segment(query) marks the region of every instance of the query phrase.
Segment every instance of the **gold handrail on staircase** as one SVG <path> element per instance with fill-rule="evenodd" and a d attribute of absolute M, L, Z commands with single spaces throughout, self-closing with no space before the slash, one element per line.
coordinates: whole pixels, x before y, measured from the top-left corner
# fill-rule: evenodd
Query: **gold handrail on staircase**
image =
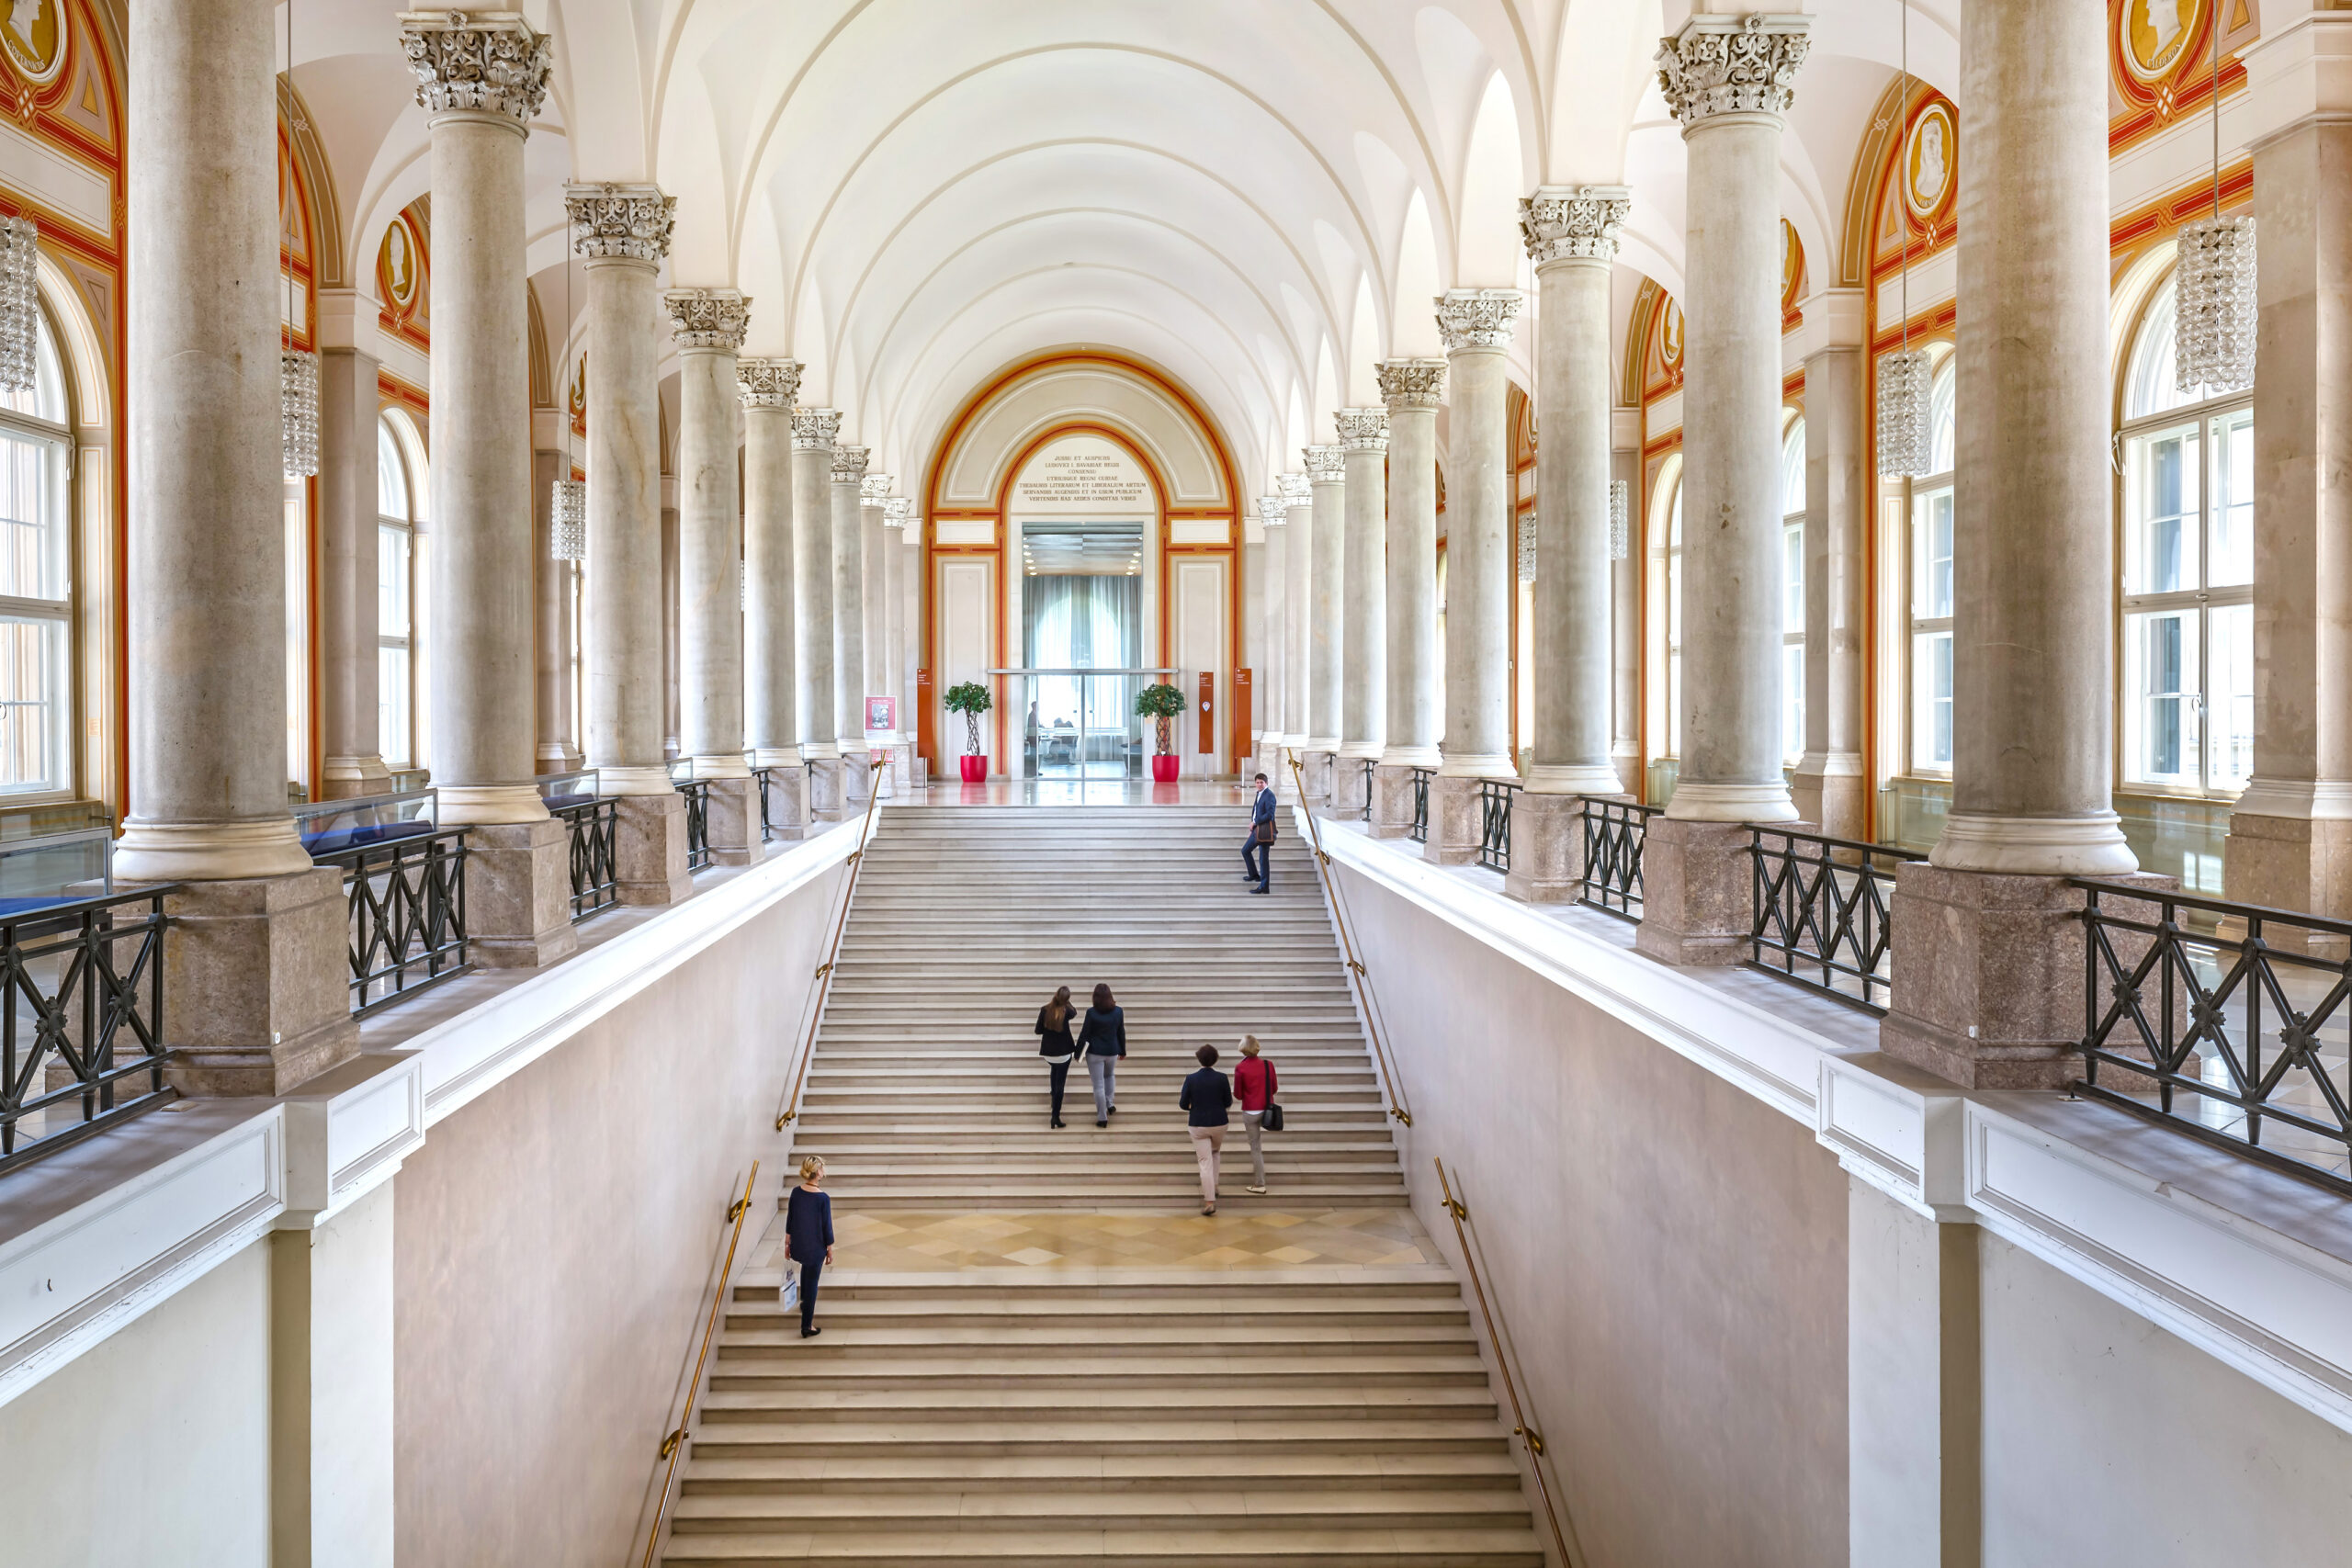
<path fill-rule="evenodd" d="M 725 1306 L 744 1217 L 751 1208 L 760 1162 L 753 1160 L 742 1197 L 730 1203 L 727 1214 L 731 1229 L 720 1276 L 677 1425 L 664 1436 L 658 1457 L 667 1463 L 643 1562 L 646 1568 L 652 1565 L 673 1488 L 678 1463 L 683 1453 L 711 1342 Z"/>
<path fill-rule="evenodd" d="M 868 799 L 857 848 L 847 859 L 850 871 L 825 955 L 814 973 L 807 1026 L 793 1069 L 786 1086 L 786 1103 L 775 1120 L 775 1129 L 779 1132 L 797 1117 L 797 1102 L 820 1019 L 868 840 L 878 794 L 875 786 L 877 773 L 890 762 L 887 754 L 869 762 Z"/>
<path fill-rule="evenodd" d="M 1529 1450 L 1529 1466 L 1562 1563 L 1573 1568 L 1583 1561 L 1580 1551 L 1572 1553 L 1569 1543 L 1574 1535 L 1572 1519 L 1564 1531 L 1561 1510 L 1555 1507 L 1542 1461 L 1546 1448 L 1541 1434 L 1526 1416 L 1510 1371 L 1509 1359 L 1480 1279 L 1464 1226 L 1468 1212 L 1465 1203 L 1454 1195 L 1442 1160 L 1432 1157 L 1441 1183 L 1443 1205 L 1452 1218 L 1465 1273 L 1469 1275 L 1487 1337 L 1494 1349 L 1496 1362 L 1514 1419 L 1513 1435 L 1521 1438 Z"/>
<path fill-rule="evenodd" d="M 1378 1007 L 1372 991 L 1368 968 L 1357 954 L 1343 910 L 1341 898 L 1330 869 L 1330 857 L 1321 845 L 1318 826 L 1304 785 L 1302 764 L 1296 754 L 1285 747 L 1284 753 L 1292 772 L 1302 814 L 1306 818 L 1313 851 L 1340 939 L 1348 969 L 1363 994 L 1364 1020 L 1388 1094 L 1390 1115 L 1408 1128 L 1412 1125 L 1412 1116 L 1398 1077 L 1389 1060 L 1377 1019 Z"/>

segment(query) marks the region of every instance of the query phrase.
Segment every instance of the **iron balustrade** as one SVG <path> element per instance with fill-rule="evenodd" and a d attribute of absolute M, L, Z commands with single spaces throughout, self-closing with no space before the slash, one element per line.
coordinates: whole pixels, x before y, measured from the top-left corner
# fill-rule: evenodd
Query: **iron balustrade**
<path fill-rule="evenodd" d="M 1751 823 L 1752 920 L 1748 964 L 1875 1013 L 1883 1014 L 1890 986 L 1888 957 L 1891 934 L 1888 900 L 1896 877 L 1891 863 L 1921 862 L 1928 857 L 1911 851 Z"/>
<path fill-rule="evenodd" d="M 673 783 L 673 788 L 685 798 L 687 832 L 686 863 L 690 874 L 704 869 L 712 864 L 708 835 L 708 805 L 711 784 L 709 780 L 688 780 Z"/>
<path fill-rule="evenodd" d="M 1335 768 L 1349 762 L 1359 763 L 1360 793 L 1340 803 L 1340 809 L 1348 814 L 1361 814 L 1368 819 L 1373 807 L 1374 772 L 1378 764 L 1376 759 L 1335 759 Z"/>
<path fill-rule="evenodd" d="M 1417 767 L 1410 770 L 1411 777 L 1413 809 L 1409 836 L 1415 841 L 1426 842 L 1428 835 L 1429 798 L 1430 781 L 1434 773 L 1433 769 Z"/>
<path fill-rule="evenodd" d="M 617 903 L 617 824 L 620 803 L 618 797 L 600 796 L 553 809 L 549 815 L 565 824 L 569 839 L 570 884 L 572 919 L 575 923 Z"/>
<path fill-rule="evenodd" d="M 1643 862 L 1646 823 L 1663 808 L 1628 801 L 1586 797 L 1583 802 L 1584 874 L 1579 903 L 1637 922 L 1644 899 Z"/>
<path fill-rule="evenodd" d="M 15 1168 L 177 1097 L 164 1082 L 164 899 L 177 886 L 60 904 L 0 918 L 0 976 L 8 995 L 0 1017 L 0 1173 Z"/>
<path fill-rule="evenodd" d="M 2339 955 L 2352 946 L 2352 922 L 2183 894 L 2075 878 L 2068 885 L 2085 894 L 2085 1066 L 2077 1091 L 2346 1194 L 2352 1194 L 2352 1084 L 2347 1084 L 2346 1024 L 2352 1021 L 2352 961 Z"/>
<path fill-rule="evenodd" d="M 1512 808 L 1522 786 L 1506 781 L 1487 779 L 1479 781 L 1480 837 L 1476 863 L 1507 874 L 1510 863 L 1510 829 Z"/>
<path fill-rule="evenodd" d="M 766 766 L 753 767 L 751 773 L 756 782 L 760 820 L 760 839 L 763 843 L 772 841 L 775 835 L 771 818 L 771 791 L 775 768 Z"/>
<path fill-rule="evenodd" d="M 465 905 L 466 830 L 449 828 L 424 835 L 348 849 L 315 857 L 316 864 L 341 867 L 346 879 L 351 1007 L 354 1016 L 363 1016 L 471 969 Z"/>

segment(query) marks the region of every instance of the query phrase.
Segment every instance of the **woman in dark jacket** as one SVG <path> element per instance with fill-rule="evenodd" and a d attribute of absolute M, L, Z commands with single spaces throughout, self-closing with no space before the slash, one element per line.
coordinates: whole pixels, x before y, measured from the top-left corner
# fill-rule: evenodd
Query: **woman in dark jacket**
<path fill-rule="evenodd" d="M 785 1255 L 787 1264 L 797 1263 L 800 1270 L 799 1307 L 801 1317 L 801 1337 L 811 1337 L 822 1332 L 814 1324 L 816 1297 L 822 1268 L 832 1261 L 833 1237 L 829 1195 L 820 1190 L 826 1164 L 820 1156 L 809 1155 L 800 1162 L 800 1182 L 791 1189 L 787 1199 Z"/>
<path fill-rule="evenodd" d="M 1234 1097 L 1227 1077 L 1215 1068 L 1219 1055 L 1214 1045 L 1203 1044 L 1195 1054 L 1201 1067 L 1186 1077 L 1180 1092 L 1180 1107 L 1188 1112 L 1188 1131 L 1196 1153 L 1203 1199 L 1203 1215 L 1214 1215 L 1220 1173 L 1221 1149 Z"/>
<path fill-rule="evenodd" d="M 1108 984 L 1098 984 L 1093 989 L 1093 1004 L 1085 1016 L 1078 1043 L 1085 1051 L 1095 1102 L 1098 1127 L 1107 1126 L 1109 1115 L 1115 1113 L 1115 1065 L 1126 1053 L 1123 1011 L 1116 1005 Z"/>
<path fill-rule="evenodd" d="M 1050 1067 L 1051 1128 L 1065 1127 L 1061 1115 L 1068 1070 L 1077 1051 L 1070 1030 L 1072 1010 L 1069 987 L 1059 987 L 1054 998 L 1041 1010 L 1035 1032 L 1042 1037 L 1040 1054 Z"/>

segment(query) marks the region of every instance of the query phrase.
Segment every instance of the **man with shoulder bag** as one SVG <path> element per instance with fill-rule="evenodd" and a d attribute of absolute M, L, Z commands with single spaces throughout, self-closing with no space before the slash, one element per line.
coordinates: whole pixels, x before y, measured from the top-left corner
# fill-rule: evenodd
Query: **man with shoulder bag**
<path fill-rule="evenodd" d="M 1271 849 L 1277 837 L 1275 822 L 1276 800 L 1264 773 L 1254 775 L 1257 788 L 1250 829 L 1243 847 L 1245 882 L 1254 881 L 1257 885 L 1249 890 L 1253 894 L 1268 894 L 1270 890 Z"/>

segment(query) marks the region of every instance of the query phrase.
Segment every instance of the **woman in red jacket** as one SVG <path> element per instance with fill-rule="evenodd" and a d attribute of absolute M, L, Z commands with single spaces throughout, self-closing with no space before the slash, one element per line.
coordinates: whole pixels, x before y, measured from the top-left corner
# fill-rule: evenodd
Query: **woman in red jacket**
<path fill-rule="evenodd" d="M 1262 1145 L 1262 1122 L 1277 1090 L 1277 1076 L 1273 1066 L 1261 1058 L 1260 1043 L 1254 1035 L 1244 1035 L 1240 1044 L 1241 1058 L 1233 1071 L 1233 1089 L 1240 1107 L 1253 1167 L 1252 1181 L 1248 1191 L 1263 1195 L 1268 1190 Z"/>

